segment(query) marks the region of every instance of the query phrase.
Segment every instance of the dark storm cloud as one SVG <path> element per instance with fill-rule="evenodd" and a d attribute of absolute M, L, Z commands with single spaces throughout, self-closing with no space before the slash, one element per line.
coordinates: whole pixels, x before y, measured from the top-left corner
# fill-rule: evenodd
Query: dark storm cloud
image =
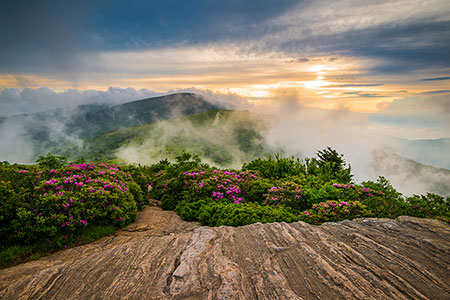
<path fill-rule="evenodd" d="M 384 60 L 377 67 L 373 67 L 371 71 L 378 73 L 401 73 L 407 71 L 421 70 L 431 68 L 438 69 L 442 69 L 450 67 L 450 53 L 448 50 L 450 46 L 450 22 L 421 22 L 415 23 L 391 26 L 384 26 L 381 28 L 375 28 L 365 33 L 352 33 L 347 37 L 352 43 L 350 50 L 354 55 L 378 58 Z"/>
<path fill-rule="evenodd" d="M 89 19 L 91 11 L 87 1 L 35 1 L 15 0 L 13 1 L 1 1 L 0 6 L 0 35 L 2 39 L 0 50 L 0 72 L 10 72 L 14 73 L 27 72 L 46 72 L 41 67 L 46 66 L 61 71 L 69 71 L 76 67 L 76 57 L 78 52 L 82 50 L 83 40 L 89 30 Z M 93 0 L 89 5 L 97 2 Z"/>
<path fill-rule="evenodd" d="M 77 59 L 87 52 L 141 50 L 198 45 L 205 46 L 216 43 L 239 43 L 250 46 L 251 51 L 278 51 L 299 58 L 296 62 L 306 62 L 316 55 L 331 55 L 330 61 L 334 60 L 336 55 L 371 58 L 377 59 L 377 64 L 366 71 L 371 74 L 387 74 L 428 69 L 439 70 L 450 67 L 450 22 L 443 18 L 436 21 L 435 15 L 417 16 L 399 20 L 395 17 L 361 28 L 351 23 L 341 31 L 335 32 L 333 26 L 328 30 L 316 30 L 317 24 L 328 23 L 331 17 L 318 14 L 330 5 L 327 1 L 264 0 L 260 1 L 235 0 L 223 1 L 200 0 L 130 1 L 113 0 L 71 1 L 32 1 L 19 0 L 15 1 L 2 1 L 0 5 L 0 34 L 2 41 L 0 48 L 0 72 L 41 74 L 76 70 L 83 67 Z M 350 1 L 338 2 L 335 7 L 344 10 L 363 4 Z M 279 21 L 289 12 L 294 14 L 295 23 Z M 288 34 L 293 28 L 296 33 Z"/>
<path fill-rule="evenodd" d="M 281 48 L 288 52 L 294 52 L 300 50 L 314 49 L 318 53 L 338 53 L 345 55 L 374 58 L 381 61 L 367 72 L 374 73 L 399 73 L 407 71 L 434 68 L 442 69 L 450 67 L 450 22 L 426 20 L 414 20 L 406 21 L 401 24 L 393 22 L 359 30 L 349 30 L 339 34 L 312 36 L 305 39 L 291 40 L 282 44 Z"/>
<path fill-rule="evenodd" d="M 15 73 L 42 73 L 54 71 L 72 71 L 77 69 L 79 53 L 116 50 L 136 50 L 177 45 L 189 45 L 212 42 L 224 39 L 243 39 L 254 38 L 265 34 L 264 22 L 281 14 L 299 1 L 292 0 L 269 0 L 259 1 L 233 0 L 229 1 L 185 0 L 149 1 L 138 0 L 130 1 L 115 0 L 111 1 L 100 0 L 86 1 L 52 1 L 48 0 L 38 1 L 17 0 L 0 2 L 0 34 L 2 41 L 0 48 L 0 72 Z"/>

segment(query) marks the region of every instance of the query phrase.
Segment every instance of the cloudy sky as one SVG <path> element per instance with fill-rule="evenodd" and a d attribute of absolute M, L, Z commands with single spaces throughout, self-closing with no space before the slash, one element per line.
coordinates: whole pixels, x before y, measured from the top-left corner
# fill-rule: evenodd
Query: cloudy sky
<path fill-rule="evenodd" d="M 98 101 L 115 102 L 172 91 L 194 89 L 242 97 L 254 105 L 270 105 L 280 99 L 293 98 L 305 107 L 344 110 L 364 114 L 371 124 L 389 134 L 409 138 L 429 138 L 450 137 L 450 0 L 400 0 L 396 1 L 360 0 L 263 0 L 259 1 L 239 0 L 218 1 L 206 0 L 123 1 L 119 0 L 61 1 L 32 1 L 16 0 L 0 2 L 0 116 L 44 110 L 71 102 L 86 103 Z"/>

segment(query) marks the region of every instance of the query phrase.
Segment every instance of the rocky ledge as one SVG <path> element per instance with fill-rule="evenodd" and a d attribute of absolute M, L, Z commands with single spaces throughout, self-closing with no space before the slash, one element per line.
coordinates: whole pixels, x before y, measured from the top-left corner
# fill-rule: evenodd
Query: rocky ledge
<path fill-rule="evenodd" d="M 138 221 L 122 230 L 115 235 L 103 238 L 91 244 L 62 251 L 36 261 L 0 270 L 0 299 L 227 299 L 450 299 L 450 226 L 435 220 L 401 217 L 395 220 L 383 219 L 363 219 L 314 226 L 301 222 L 290 224 L 283 223 L 257 224 L 236 228 L 228 227 L 210 228 L 182 221 L 174 212 L 167 212 L 155 207 L 147 207 L 139 214 Z"/>

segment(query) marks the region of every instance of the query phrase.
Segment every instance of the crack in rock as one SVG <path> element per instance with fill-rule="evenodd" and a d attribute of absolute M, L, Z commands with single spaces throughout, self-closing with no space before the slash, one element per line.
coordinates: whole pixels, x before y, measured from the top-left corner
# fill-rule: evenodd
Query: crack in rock
<path fill-rule="evenodd" d="M 202 254 L 207 250 L 209 243 L 216 235 L 213 230 L 203 227 L 197 228 L 191 238 L 190 243 L 180 257 L 179 264 L 174 271 L 172 275 L 172 281 L 170 284 L 170 291 L 172 295 L 181 294 L 185 296 L 190 294 L 194 294 L 200 292 L 198 268 L 199 263 L 202 259 Z"/>

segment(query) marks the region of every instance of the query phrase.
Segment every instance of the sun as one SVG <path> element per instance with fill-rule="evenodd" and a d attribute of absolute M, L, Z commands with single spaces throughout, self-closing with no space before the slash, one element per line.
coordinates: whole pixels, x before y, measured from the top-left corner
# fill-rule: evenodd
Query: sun
<path fill-rule="evenodd" d="M 319 76 L 313 81 L 308 81 L 302 82 L 304 87 L 306 88 L 313 89 L 319 89 L 330 84 L 329 82 L 325 81 L 323 76 Z"/>

